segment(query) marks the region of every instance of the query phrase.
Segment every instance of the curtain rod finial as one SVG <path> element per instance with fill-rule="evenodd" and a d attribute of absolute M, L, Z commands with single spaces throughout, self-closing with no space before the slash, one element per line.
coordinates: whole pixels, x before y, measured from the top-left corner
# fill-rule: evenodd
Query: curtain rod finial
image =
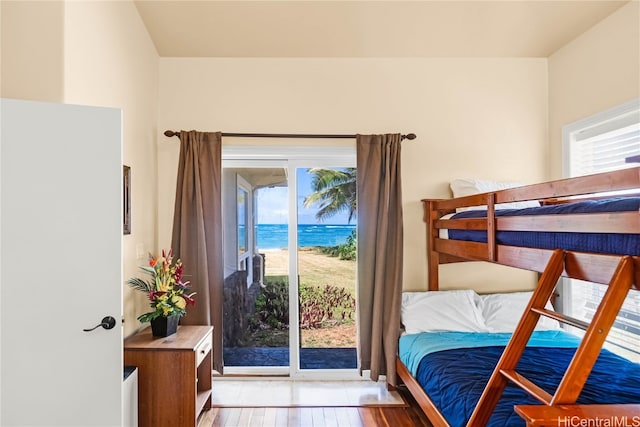
<path fill-rule="evenodd" d="M 164 133 L 165 136 L 169 137 L 178 136 L 179 138 L 180 132 L 175 132 L 171 130 L 166 130 Z"/>
<path fill-rule="evenodd" d="M 412 133 L 410 133 L 406 135 L 405 138 L 409 140 L 413 140 L 417 138 L 416 134 Z"/>

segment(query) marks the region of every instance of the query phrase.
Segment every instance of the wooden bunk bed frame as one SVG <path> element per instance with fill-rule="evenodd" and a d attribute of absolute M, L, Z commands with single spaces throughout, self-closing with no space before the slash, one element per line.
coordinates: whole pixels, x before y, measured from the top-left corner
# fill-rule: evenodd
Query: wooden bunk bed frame
<path fill-rule="evenodd" d="M 640 211 L 626 212 L 507 217 L 495 217 L 495 204 L 522 201 L 537 200 L 544 204 L 568 203 L 575 200 L 576 195 L 587 199 L 600 198 L 597 193 L 618 190 L 640 189 L 640 167 L 618 171 L 560 180 L 446 200 L 423 199 L 424 220 L 427 224 L 427 258 L 429 278 L 428 290 L 438 290 L 439 264 L 469 261 L 487 261 L 542 273 L 533 296 L 494 371 L 467 425 L 471 427 L 483 426 L 487 423 L 508 381 L 518 385 L 543 404 L 515 406 L 515 410 L 526 422 L 527 426 L 557 426 L 559 417 L 601 417 L 640 416 L 640 405 L 575 405 L 576 402 L 628 292 L 632 289 L 640 290 L 640 257 L 636 256 L 586 253 L 499 245 L 496 241 L 496 232 L 504 230 L 519 231 L 630 233 L 640 234 Z M 515 367 L 541 315 L 586 330 L 585 335 L 576 353 L 554 395 L 549 394 L 515 371 Z M 551 297 L 560 276 L 609 285 L 607 291 L 590 324 L 546 309 L 545 305 Z M 448 423 L 403 363 L 397 359 L 397 372 L 401 383 L 404 383 L 435 427 L 449 427 Z M 439 239 L 439 229 L 470 229 L 487 231 L 487 243 Z M 439 219 L 444 215 L 455 212 L 458 207 L 486 205 L 487 213 L 485 218 L 453 219 Z"/>

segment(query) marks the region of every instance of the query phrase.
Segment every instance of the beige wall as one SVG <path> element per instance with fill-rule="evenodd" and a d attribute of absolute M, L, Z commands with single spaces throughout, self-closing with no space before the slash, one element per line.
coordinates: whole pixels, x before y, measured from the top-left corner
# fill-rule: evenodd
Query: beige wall
<path fill-rule="evenodd" d="M 64 13 L 65 5 L 63 1 L 1 1 L 0 5 L 1 15 L 1 58 L 0 93 L 1 97 L 56 102 L 61 102 L 63 98 L 64 48 Z"/>
<path fill-rule="evenodd" d="M 562 126 L 633 99 L 640 97 L 640 4 L 637 0 L 629 3 L 553 54 L 549 59 L 549 97 L 550 153 L 549 172 L 551 178 L 559 178 L 562 174 Z"/>
<path fill-rule="evenodd" d="M 425 235 L 420 199 L 430 197 L 449 197 L 448 182 L 455 177 L 472 177 L 500 180 L 540 181 L 545 178 L 547 151 L 547 63 L 544 59 L 195 59 L 162 58 L 160 62 L 159 161 L 159 242 L 162 247 L 169 244 L 172 217 L 178 142 L 160 135 L 166 129 L 191 129 L 248 132 L 360 133 L 415 132 L 419 139 L 403 143 L 403 185 L 405 236 L 405 289 L 422 289 L 426 288 Z M 486 290 L 522 288 L 523 272 L 504 273 L 481 268 L 475 263 L 467 266 L 447 266 L 456 273 L 444 275 L 444 287 L 475 286 Z M 533 285 L 530 273 L 524 273 L 527 288 Z"/>
<path fill-rule="evenodd" d="M 124 163 L 132 167 L 132 234 L 123 237 L 123 276 L 125 280 L 139 274 L 137 266 L 145 263 L 147 251 L 156 251 L 156 204 L 157 180 L 155 147 L 158 97 L 158 56 L 132 1 L 78 2 L 23 2 L 19 5 L 2 1 L 2 78 L 2 95 L 7 97 L 120 108 L 123 114 Z M 132 291 L 124 282 L 124 335 L 129 335 L 139 327 L 136 317 L 147 310 L 148 304 L 144 295 Z M 143 257 L 138 259 L 135 252 L 138 244 L 143 250 Z M 38 61 L 37 73 L 30 69 Z M 13 37 L 19 31 L 21 37 Z"/>
<path fill-rule="evenodd" d="M 65 40 L 65 102 L 117 107 L 123 110 L 123 163 L 131 167 L 131 210 L 132 234 L 123 236 L 123 276 L 125 281 L 134 276 L 142 276 L 138 266 L 145 264 L 149 252 L 157 253 L 156 238 L 156 209 L 157 179 L 155 141 L 157 131 L 158 79 L 158 55 L 133 3 L 129 1 L 113 2 L 68 2 L 66 7 Z M 127 336 L 141 326 L 136 317 L 148 310 L 148 302 L 145 295 L 124 285 L 123 312 L 125 320 L 124 332 Z M 136 254 L 137 247 L 143 253 L 139 259 Z"/>
<path fill-rule="evenodd" d="M 419 139 L 403 144 L 403 182 L 405 225 L 405 289 L 424 289 L 426 281 L 424 234 L 420 198 L 449 196 L 447 184 L 452 178 L 467 177 L 534 182 L 560 175 L 560 129 L 563 124 L 640 96 L 638 1 L 630 3 L 547 59 L 476 59 L 454 58 L 406 59 L 159 59 L 132 2 L 2 2 L 2 96 L 7 97 L 118 107 L 124 110 L 124 160 L 133 170 L 133 234 L 124 237 L 124 279 L 137 274 L 136 245 L 145 253 L 169 247 L 178 143 L 160 135 L 166 129 L 284 132 L 415 132 Z M 519 288 L 521 273 L 505 274 L 472 264 L 445 266 L 443 287 L 478 285 L 483 291 Z M 125 285 L 125 335 L 138 328 L 134 318 L 147 308 L 142 295 L 133 295 Z"/>

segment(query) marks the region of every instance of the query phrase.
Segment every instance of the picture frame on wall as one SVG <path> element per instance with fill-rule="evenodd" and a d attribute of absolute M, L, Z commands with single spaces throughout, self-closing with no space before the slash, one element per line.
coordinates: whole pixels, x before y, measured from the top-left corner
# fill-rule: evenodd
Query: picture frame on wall
<path fill-rule="evenodd" d="M 131 169 L 129 166 L 123 165 L 123 235 L 131 234 L 131 196 L 130 198 L 131 190 Z"/>

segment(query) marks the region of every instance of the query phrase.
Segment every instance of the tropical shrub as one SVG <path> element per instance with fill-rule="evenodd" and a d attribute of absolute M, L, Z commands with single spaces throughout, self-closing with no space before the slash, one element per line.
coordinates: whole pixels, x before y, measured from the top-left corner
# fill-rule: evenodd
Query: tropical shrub
<path fill-rule="evenodd" d="M 355 310 L 355 299 L 351 292 L 345 288 L 329 285 L 321 286 L 309 286 L 303 284 L 300 288 L 300 327 L 304 329 L 319 328 L 332 326 L 338 323 L 343 323 L 353 321 Z M 275 329 L 288 329 L 289 320 L 288 283 L 282 280 L 267 283 L 262 293 L 257 297 L 255 305 L 255 314 L 250 323 L 252 330 L 260 329 L 266 326 Z"/>
<path fill-rule="evenodd" d="M 342 244 L 336 246 L 324 247 L 320 247 L 321 253 L 332 256 L 338 257 L 342 260 L 355 260 L 357 251 L 357 243 L 356 230 L 352 230 L 351 234 L 346 238 L 346 242 Z"/>
<path fill-rule="evenodd" d="M 355 312 L 355 299 L 350 291 L 344 288 L 328 285 L 323 287 L 315 286 L 307 286 L 303 285 L 300 289 L 300 327 L 304 329 L 319 328 L 332 325 L 336 323 L 342 323 L 353 320 L 353 316 Z"/>
<path fill-rule="evenodd" d="M 348 236 L 345 243 L 338 246 L 338 255 L 340 259 L 347 260 L 356 260 L 357 244 L 356 230 L 353 230 L 350 236 Z"/>
<path fill-rule="evenodd" d="M 271 327 L 277 329 L 284 329 L 288 328 L 289 320 L 289 291 L 287 282 L 279 280 L 274 282 L 267 282 L 263 291 L 257 298 L 255 304 L 255 314 L 257 317 L 256 321 L 266 324 Z"/>

